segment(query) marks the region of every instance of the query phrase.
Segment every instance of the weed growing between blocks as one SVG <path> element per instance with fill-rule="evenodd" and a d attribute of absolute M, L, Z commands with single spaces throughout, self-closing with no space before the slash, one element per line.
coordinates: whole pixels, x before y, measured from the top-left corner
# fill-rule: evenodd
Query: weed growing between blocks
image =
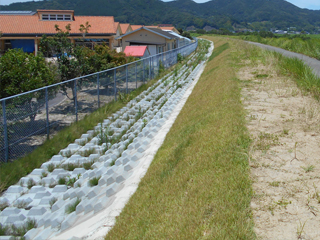
<path fill-rule="evenodd" d="M 245 113 L 241 104 L 239 87 L 233 68 L 238 62 L 230 58 L 230 53 L 236 51 L 233 43 L 229 41 L 230 47 L 219 54 L 209 62 L 204 72 L 167 136 L 164 143 L 155 157 L 147 173 L 141 182 L 137 191 L 132 197 L 118 218 L 116 224 L 105 239 L 171 239 L 196 239 L 201 238 L 214 239 L 254 239 L 253 224 L 251 217 L 250 203 L 252 194 L 247 155 L 250 141 L 245 124 Z M 228 42 L 226 40 L 214 38 L 215 46 L 217 48 Z"/>

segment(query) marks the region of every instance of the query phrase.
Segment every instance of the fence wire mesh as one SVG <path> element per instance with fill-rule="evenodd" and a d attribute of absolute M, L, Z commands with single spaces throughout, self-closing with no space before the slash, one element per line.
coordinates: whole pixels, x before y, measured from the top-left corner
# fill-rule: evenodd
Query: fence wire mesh
<path fill-rule="evenodd" d="M 117 99 L 118 94 L 127 94 L 138 88 L 145 83 L 158 75 L 162 68 L 168 68 L 176 63 L 178 54 L 186 56 L 192 53 L 197 47 L 197 41 L 189 45 L 153 56 L 122 66 L 64 82 L 0 100 L 0 163 L 16 159 L 30 152 L 59 130 L 82 118 L 107 103 Z"/>

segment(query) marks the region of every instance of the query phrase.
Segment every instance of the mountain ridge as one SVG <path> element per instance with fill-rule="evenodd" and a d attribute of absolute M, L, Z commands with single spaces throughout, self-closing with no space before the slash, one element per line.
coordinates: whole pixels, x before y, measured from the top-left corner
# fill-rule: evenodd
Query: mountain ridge
<path fill-rule="evenodd" d="M 295 27 L 299 30 L 312 31 L 320 27 L 320 10 L 316 10 L 302 9 L 284 0 L 214 0 L 204 3 L 197 3 L 191 0 L 176 0 L 169 2 L 163 2 L 160 0 L 96 0 L 88 2 L 87 0 L 45 0 L 43 1 L 18 3 L 14 3 L 7 6 L 1 6 L 1 10 L 31 10 L 35 11 L 38 9 L 70 9 L 75 10 L 75 15 L 93 15 L 114 16 L 116 21 L 134 24 L 142 24 L 146 25 L 164 23 L 170 23 L 180 28 L 185 28 L 189 26 L 194 26 L 198 28 L 209 26 L 216 28 L 226 28 L 230 30 L 237 28 L 247 28 L 255 30 L 268 30 L 271 28 L 285 29 L 291 27 Z"/>

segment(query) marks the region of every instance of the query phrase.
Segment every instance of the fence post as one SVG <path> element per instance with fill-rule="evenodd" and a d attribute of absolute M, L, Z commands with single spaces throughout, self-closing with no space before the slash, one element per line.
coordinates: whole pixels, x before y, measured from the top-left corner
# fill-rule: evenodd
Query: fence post
<path fill-rule="evenodd" d="M 46 86 L 45 90 L 45 94 L 46 110 L 46 124 L 47 136 L 47 140 L 49 140 L 50 129 L 49 128 L 49 113 L 48 98 L 48 89 Z"/>
<path fill-rule="evenodd" d="M 151 62 L 153 57 L 151 57 L 149 63 L 149 80 L 153 79 L 152 78 L 151 75 Z"/>
<path fill-rule="evenodd" d="M 9 156 L 9 152 L 8 135 L 7 123 L 6 114 L 6 107 L 4 99 L 2 102 L 3 118 L 4 135 L 5 151 L 5 161 L 8 162 Z"/>
<path fill-rule="evenodd" d="M 78 113 L 77 98 L 77 79 L 75 79 L 74 82 L 74 101 L 75 109 L 76 119 L 76 123 L 78 120 Z"/>
<path fill-rule="evenodd" d="M 128 94 L 128 64 L 126 64 L 126 94 Z"/>
<path fill-rule="evenodd" d="M 99 88 L 100 83 L 99 78 L 99 72 L 97 75 L 97 92 L 98 104 L 98 108 L 100 108 L 100 94 L 99 91 L 100 93 Z"/>
<path fill-rule="evenodd" d="M 143 60 L 143 85 L 145 81 L 145 60 Z"/>
<path fill-rule="evenodd" d="M 116 69 L 114 69 L 114 91 L 115 101 L 117 101 L 117 95 L 116 82 Z"/>
<path fill-rule="evenodd" d="M 137 88 L 137 62 L 135 62 L 135 76 L 136 86 L 136 90 Z"/>

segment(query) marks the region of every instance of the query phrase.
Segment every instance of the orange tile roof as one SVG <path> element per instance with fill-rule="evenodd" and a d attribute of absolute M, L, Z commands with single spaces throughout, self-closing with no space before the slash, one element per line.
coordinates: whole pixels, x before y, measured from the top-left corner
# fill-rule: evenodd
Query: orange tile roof
<path fill-rule="evenodd" d="M 59 25 L 59 28 L 64 30 L 66 25 L 70 23 L 71 27 L 70 34 L 78 34 L 82 33 L 79 30 L 81 24 L 88 22 L 91 26 L 88 31 L 88 34 L 116 34 L 116 29 L 114 23 L 114 16 L 75 16 L 73 21 L 53 21 L 47 20 L 45 21 L 39 20 L 38 14 L 29 16 L 21 15 L 0 15 L 0 30 L 4 36 L 7 34 L 55 34 L 55 24 Z"/>
<path fill-rule="evenodd" d="M 143 26 L 145 27 L 150 28 L 154 28 L 161 29 L 157 26 L 152 26 L 154 25 L 150 26 Z"/>
<path fill-rule="evenodd" d="M 131 24 L 120 24 L 120 28 L 121 28 L 123 34 L 125 34 L 127 31 L 130 25 Z"/>
<path fill-rule="evenodd" d="M 131 27 L 133 31 L 138 29 L 144 26 L 142 25 L 131 25 Z"/>
<path fill-rule="evenodd" d="M 160 29 L 165 30 L 171 30 L 171 31 L 175 29 L 176 28 L 172 26 L 170 27 L 160 27 Z"/>

